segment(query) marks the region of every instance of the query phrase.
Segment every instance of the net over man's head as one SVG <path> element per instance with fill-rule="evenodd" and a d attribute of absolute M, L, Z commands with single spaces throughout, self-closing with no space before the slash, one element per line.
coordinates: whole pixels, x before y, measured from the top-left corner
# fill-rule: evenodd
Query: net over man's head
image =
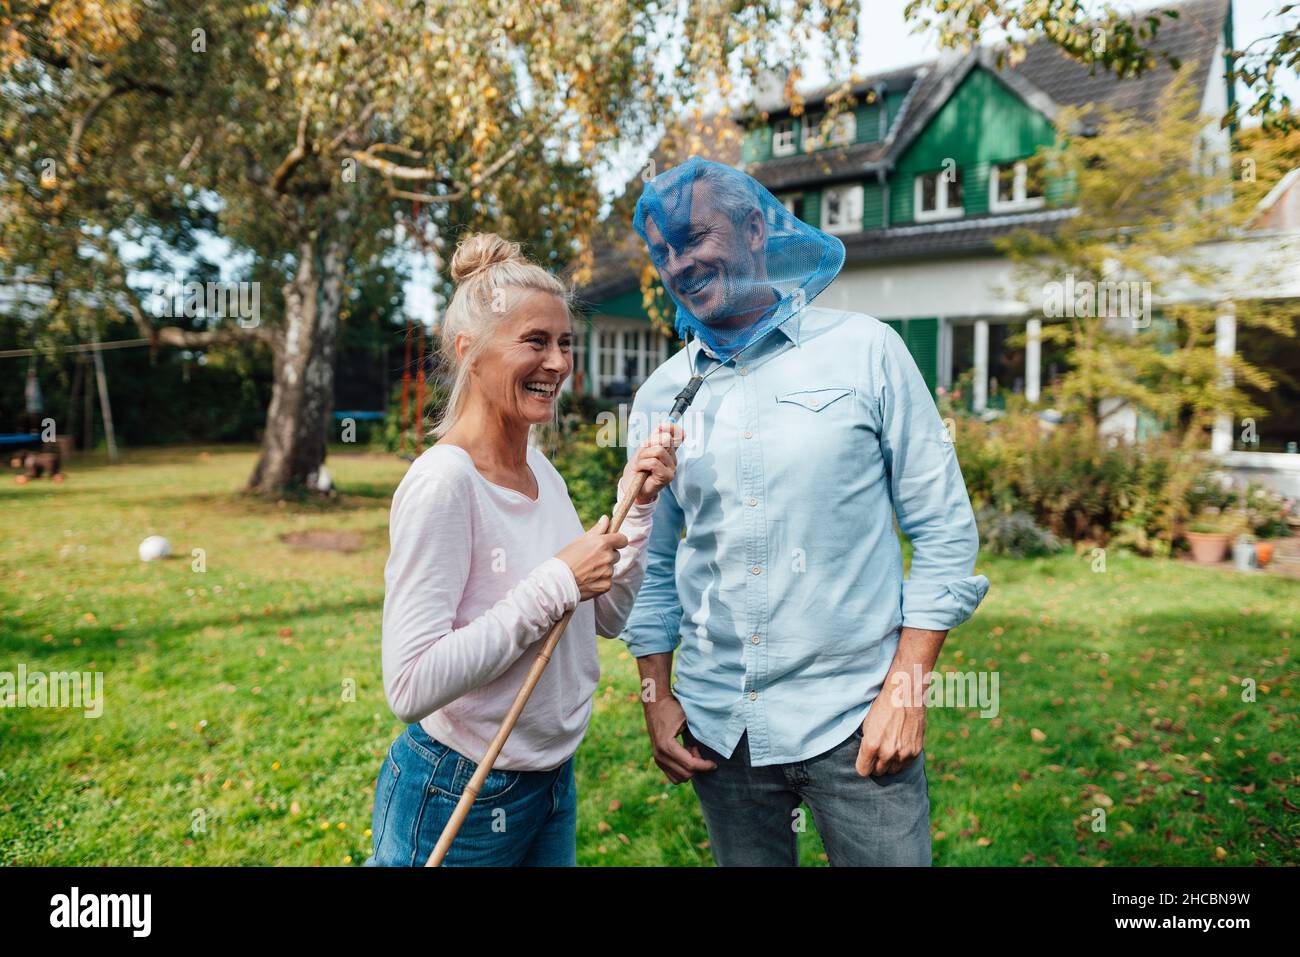
<path fill-rule="evenodd" d="M 646 244 L 666 290 L 676 306 L 675 330 L 684 338 L 688 330 L 720 357 L 726 360 L 807 305 L 831 283 L 843 265 L 845 254 L 843 242 L 801 221 L 755 179 L 731 167 L 694 157 L 647 182 L 636 207 L 633 226 Z"/>

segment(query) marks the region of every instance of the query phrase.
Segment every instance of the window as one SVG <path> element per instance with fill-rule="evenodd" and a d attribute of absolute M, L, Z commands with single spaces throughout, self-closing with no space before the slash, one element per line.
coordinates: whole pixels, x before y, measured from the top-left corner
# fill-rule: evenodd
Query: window
<path fill-rule="evenodd" d="M 856 135 L 856 116 L 852 111 L 846 111 L 836 117 L 824 140 L 821 128 L 826 116 L 821 112 L 804 114 L 802 122 L 803 145 L 806 153 L 828 146 L 852 144 Z"/>
<path fill-rule="evenodd" d="M 776 196 L 784 209 L 797 219 L 800 218 L 800 209 L 802 205 L 802 193 L 787 193 Z M 779 224 L 775 207 L 769 206 L 766 209 L 766 217 L 769 228 L 775 229 L 779 226 L 784 229 L 784 224 Z"/>
<path fill-rule="evenodd" d="M 863 190 L 860 184 L 826 188 L 823 192 L 821 202 L 821 228 L 831 234 L 857 232 L 862 229 Z"/>
<path fill-rule="evenodd" d="M 1038 164 L 1026 160 L 1012 164 L 995 165 L 991 168 L 989 192 L 989 209 L 993 212 L 1002 212 L 1037 209 L 1045 203 Z"/>
<path fill-rule="evenodd" d="M 772 150 L 773 156 L 785 156 L 792 155 L 797 151 L 794 136 L 794 125 L 792 119 L 778 120 L 772 126 L 773 133 Z"/>
<path fill-rule="evenodd" d="M 914 181 L 914 201 L 915 219 L 919 221 L 936 220 L 963 216 L 962 177 L 960 166 L 951 165 L 942 170 L 918 175 Z"/>
<path fill-rule="evenodd" d="M 593 320 L 595 328 L 593 342 L 596 352 L 596 377 L 590 384 L 592 394 L 603 397 L 610 395 L 627 396 L 647 378 L 653 370 L 667 358 L 667 339 L 644 322 L 610 317 L 598 317 Z"/>

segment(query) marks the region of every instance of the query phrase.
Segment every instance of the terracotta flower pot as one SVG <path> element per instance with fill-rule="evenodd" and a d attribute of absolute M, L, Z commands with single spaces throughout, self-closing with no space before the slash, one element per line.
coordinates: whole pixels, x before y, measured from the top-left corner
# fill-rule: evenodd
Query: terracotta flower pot
<path fill-rule="evenodd" d="M 1189 531 L 1185 533 L 1189 543 L 1193 560 L 1203 564 L 1214 564 L 1223 561 L 1226 555 L 1230 540 L 1230 536 L 1225 533 L 1201 533 Z"/>
<path fill-rule="evenodd" d="M 1261 568 L 1266 566 L 1271 560 L 1273 553 L 1274 546 L 1272 542 L 1266 541 L 1258 541 L 1255 546 L 1257 563 Z"/>

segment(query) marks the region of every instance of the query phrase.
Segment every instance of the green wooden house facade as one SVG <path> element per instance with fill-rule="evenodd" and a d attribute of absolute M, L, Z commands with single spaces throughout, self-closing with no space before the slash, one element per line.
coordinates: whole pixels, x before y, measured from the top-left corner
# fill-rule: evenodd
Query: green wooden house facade
<path fill-rule="evenodd" d="M 825 91 L 805 96 L 806 110 L 797 115 L 782 101 L 758 102 L 743 120 L 743 143 L 736 157 L 710 156 L 746 169 L 803 220 L 840 237 L 846 246 L 846 266 L 818 303 L 874 315 L 900 332 L 932 390 L 969 380 L 975 408 L 996 403 L 1006 391 L 1024 392 L 1034 401 L 1054 359 L 1036 338 L 1040 323 L 1006 294 L 1009 264 L 992 243 L 1020 227 L 1047 231 L 1072 214 L 1069 184 L 1046 177 L 1035 156 L 1056 139 L 1054 120 L 1062 107 L 1096 104 L 1141 111 L 1152 108 L 1171 73 L 1156 71 L 1122 80 L 1071 61 L 1048 43 L 1035 43 L 1016 67 L 999 66 L 989 51 L 979 50 L 865 78 L 853 86 L 854 106 L 830 123 L 824 122 Z M 625 395 L 641 381 L 673 345 L 639 337 L 637 323 L 648 329 L 635 268 L 608 269 L 582 293 L 591 307 L 592 325 L 582 353 L 582 388 L 600 394 Z M 1180 5 L 1180 17 L 1161 29 L 1158 45 L 1193 67 L 1211 148 L 1228 150 L 1227 134 L 1217 124 L 1231 99 L 1224 58 L 1231 37 L 1231 0 L 1188 0 Z"/>

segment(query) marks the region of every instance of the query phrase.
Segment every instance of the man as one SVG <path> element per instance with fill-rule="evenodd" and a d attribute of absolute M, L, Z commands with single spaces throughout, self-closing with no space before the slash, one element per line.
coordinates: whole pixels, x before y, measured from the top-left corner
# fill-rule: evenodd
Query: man
<path fill-rule="evenodd" d="M 916 678 L 931 673 L 947 632 L 970 617 L 988 589 L 988 579 L 973 573 L 979 538 L 953 446 L 920 373 L 898 334 L 875 318 L 810 305 L 841 269 L 844 253 L 840 241 L 795 219 L 756 181 L 735 169 L 694 158 L 647 183 L 634 220 L 677 310 L 677 330 L 696 338 L 653 373 L 636 395 L 631 421 L 654 421 L 693 374 L 706 376 L 693 404 L 675 480 L 661 492 L 650 540 L 647 574 L 623 636 L 641 671 L 646 722 L 656 762 L 674 783 L 693 781 L 718 865 L 796 865 L 802 803 L 808 804 L 832 865 L 929 865 L 929 804 L 924 768 L 924 689 Z M 893 518 L 914 546 L 906 582 Z"/>

